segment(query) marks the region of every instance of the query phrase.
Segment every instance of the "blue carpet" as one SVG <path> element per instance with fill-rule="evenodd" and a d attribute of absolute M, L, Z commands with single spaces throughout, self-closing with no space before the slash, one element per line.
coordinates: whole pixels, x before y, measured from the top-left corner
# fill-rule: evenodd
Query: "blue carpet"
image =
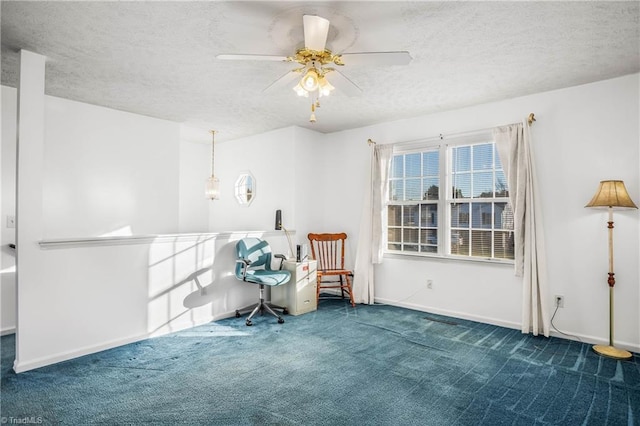
<path fill-rule="evenodd" d="M 82 425 L 96 424 L 121 425 L 562 425 L 640 425 L 640 371 L 637 353 L 631 361 L 618 361 L 597 356 L 589 345 L 562 339 L 522 335 L 519 331 L 383 305 L 350 307 L 341 300 L 324 300 L 316 312 L 300 316 L 285 316 L 286 324 L 278 325 L 274 317 L 256 317 L 253 328 L 244 326 L 244 318 L 231 318 L 162 337 L 151 339 L 16 375 L 11 369 L 14 356 L 14 336 L 1 338 L 1 414 L 3 422 Z"/>

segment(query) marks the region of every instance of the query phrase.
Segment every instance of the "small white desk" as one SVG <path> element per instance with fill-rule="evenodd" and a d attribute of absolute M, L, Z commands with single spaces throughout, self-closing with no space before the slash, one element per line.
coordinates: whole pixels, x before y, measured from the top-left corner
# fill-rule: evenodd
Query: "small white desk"
<path fill-rule="evenodd" d="M 276 305 L 286 307 L 291 315 L 298 315 L 317 310 L 317 300 L 316 296 L 317 282 L 317 261 L 313 260 L 307 260 L 300 262 L 286 260 L 283 264 L 283 269 L 291 272 L 291 278 L 289 283 L 271 288 L 271 302 Z"/>

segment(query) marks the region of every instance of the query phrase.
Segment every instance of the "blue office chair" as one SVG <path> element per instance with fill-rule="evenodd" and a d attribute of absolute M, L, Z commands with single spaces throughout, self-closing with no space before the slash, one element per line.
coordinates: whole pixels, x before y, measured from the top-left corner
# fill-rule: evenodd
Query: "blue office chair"
<path fill-rule="evenodd" d="M 247 282 L 260 285 L 260 301 L 253 309 L 246 321 L 247 327 L 252 325 L 252 319 L 256 313 L 260 312 L 261 316 L 266 311 L 278 318 L 278 323 L 284 323 L 284 319 L 272 309 L 282 309 L 282 314 L 288 314 L 286 307 L 281 307 L 275 306 L 265 301 L 265 286 L 278 286 L 287 283 L 290 279 L 291 275 L 289 271 L 279 269 L 275 270 L 271 269 L 272 254 L 270 246 L 266 241 L 255 238 L 242 238 L 236 245 L 237 260 L 236 261 L 235 274 L 238 279 Z M 285 258 L 284 255 L 274 255 L 281 260 L 280 269 Z M 241 317 L 240 311 L 236 310 L 236 318 Z"/>

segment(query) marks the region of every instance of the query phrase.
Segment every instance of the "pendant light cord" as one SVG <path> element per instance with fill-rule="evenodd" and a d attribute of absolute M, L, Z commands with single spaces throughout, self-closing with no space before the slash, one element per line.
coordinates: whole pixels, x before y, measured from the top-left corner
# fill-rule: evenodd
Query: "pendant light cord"
<path fill-rule="evenodd" d="M 211 130 L 210 132 L 212 135 L 212 146 L 211 165 L 211 176 L 214 177 L 214 165 L 215 145 L 215 135 L 216 131 L 215 130 Z"/>

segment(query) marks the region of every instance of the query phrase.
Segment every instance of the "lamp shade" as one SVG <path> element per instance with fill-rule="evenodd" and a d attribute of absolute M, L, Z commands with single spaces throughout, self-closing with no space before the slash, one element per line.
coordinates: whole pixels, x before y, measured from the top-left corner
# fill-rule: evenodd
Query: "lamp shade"
<path fill-rule="evenodd" d="M 319 76 L 315 68 L 310 68 L 307 72 L 302 78 L 300 83 L 303 88 L 304 89 L 309 92 L 315 91 L 318 87 L 319 83 Z"/>
<path fill-rule="evenodd" d="M 213 200 L 219 200 L 220 189 L 219 187 L 220 185 L 219 179 L 214 176 L 211 176 L 206 182 L 205 194 L 208 199 Z"/>
<path fill-rule="evenodd" d="M 585 207 L 611 207 L 638 208 L 629 196 L 623 181 L 619 180 L 604 180 L 606 181 L 601 181 L 598 189 L 592 199 Z"/>

